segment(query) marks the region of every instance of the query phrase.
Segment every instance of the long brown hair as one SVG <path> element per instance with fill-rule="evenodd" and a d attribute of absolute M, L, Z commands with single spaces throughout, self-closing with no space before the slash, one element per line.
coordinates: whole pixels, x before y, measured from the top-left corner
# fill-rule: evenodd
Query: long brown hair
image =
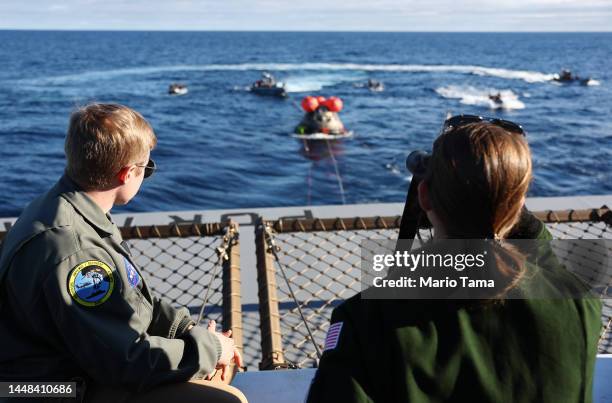
<path fill-rule="evenodd" d="M 532 165 L 530 151 L 524 136 L 508 131 L 501 127 L 488 122 L 478 122 L 451 129 L 442 133 L 434 143 L 433 151 L 424 180 L 427 187 L 433 209 L 445 227 L 448 238 L 461 239 L 503 239 L 518 221 L 532 175 Z M 523 269 L 512 248 L 496 250 L 497 267 L 509 286 L 516 283 L 523 273 Z"/>

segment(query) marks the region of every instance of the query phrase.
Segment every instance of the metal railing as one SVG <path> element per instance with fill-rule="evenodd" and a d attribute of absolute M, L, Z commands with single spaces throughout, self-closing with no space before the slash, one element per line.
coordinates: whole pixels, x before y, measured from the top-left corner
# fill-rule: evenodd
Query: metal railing
<path fill-rule="evenodd" d="M 134 259 L 146 274 L 149 285 L 157 295 L 162 296 L 178 307 L 183 306 L 188 307 L 194 319 L 215 320 L 223 330 L 232 330 L 233 337 L 238 348 L 243 351 L 243 334 L 241 300 L 239 225 L 230 221 L 225 223 L 181 224 L 125 227 L 120 228 L 123 238 L 128 242 Z"/>
<path fill-rule="evenodd" d="M 240 246 L 238 225 L 232 222 L 201 224 L 180 224 L 121 227 L 122 235 L 129 245 L 137 265 L 143 270 L 151 288 L 176 306 L 188 306 L 195 320 L 199 315 L 204 299 L 208 300 L 203 318 L 216 320 L 224 329 L 232 329 L 237 345 L 242 349 L 246 364 L 258 362 L 261 370 L 294 366 L 305 367 L 316 366 L 317 352 L 313 342 L 322 347 L 333 308 L 360 291 L 360 248 L 363 240 L 396 240 L 398 233 L 401 216 L 386 217 L 364 217 L 321 219 L 296 219 L 269 221 L 261 218 L 255 228 L 256 242 L 257 277 L 259 297 L 258 315 L 254 312 L 243 315 L 241 304 Z M 556 239 L 612 239 L 612 212 L 606 208 L 587 210 L 548 211 L 535 213 L 546 225 Z M 612 330 L 601 331 L 600 352 L 612 352 Z M 267 233 L 271 234 L 276 245 L 275 251 L 285 270 L 288 284 L 278 271 Z M 609 328 L 612 315 L 612 299 L 604 301 L 602 323 Z M 422 237 L 428 236 L 429 231 L 422 231 Z M 6 233 L 0 231 L 0 242 Z"/>
<path fill-rule="evenodd" d="M 313 342 L 322 350 L 333 307 L 360 291 L 360 247 L 363 240 L 397 240 L 401 216 L 386 217 L 364 217 L 321 219 L 299 219 L 268 221 L 261 218 L 256 227 L 256 245 L 260 306 L 262 359 L 259 369 L 272 369 L 286 367 L 311 367 L 317 365 L 317 352 Z M 612 212 L 605 207 L 600 209 L 580 210 L 546 211 L 533 213 L 545 223 L 555 239 L 612 239 Z M 602 339 L 599 346 L 601 352 L 612 352 L 612 336 L 602 329 Z M 612 301 L 604 300 L 603 324 L 608 326 L 612 311 Z M 277 266 L 266 233 L 271 233 L 280 260 Z M 279 271 L 279 267 L 285 267 L 288 285 Z M 429 236 L 429 231 L 420 231 L 423 237 Z M 608 284 L 612 285 L 612 279 L 607 279 Z"/>

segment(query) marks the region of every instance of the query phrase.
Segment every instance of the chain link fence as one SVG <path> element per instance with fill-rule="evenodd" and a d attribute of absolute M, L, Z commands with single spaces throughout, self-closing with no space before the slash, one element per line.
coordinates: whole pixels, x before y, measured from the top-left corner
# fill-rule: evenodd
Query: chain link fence
<path fill-rule="evenodd" d="M 138 267 L 145 272 L 147 283 L 156 294 L 163 297 L 176 307 L 187 307 L 196 321 L 201 317 L 203 322 L 214 319 L 223 330 L 231 329 L 238 346 L 242 349 L 242 329 L 239 239 L 238 224 L 228 222 L 226 223 L 190 224 L 176 224 L 164 226 L 126 227 L 121 228 L 123 239 L 128 243 L 131 254 Z"/>
<path fill-rule="evenodd" d="M 274 230 L 274 239 L 278 246 L 280 260 L 286 269 L 287 277 L 301 306 L 314 338 L 321 349 L 329 324 L 329 320 L 334 307 L 360 290 L 360 243 L 368 239 L 397 239 L 400 216 L 390 217 L 323 220 L 322 219 L 263 222 Z M 261 370 L 286 366 L 311 367 L 316 363 L 317 355 L 308 331 L 286 284 L 278 272 L 261 227 L 257 227 L 256 236 L 258 263 L 258 279 L 260 290 L 260 315 L 262 322 L 262 355 Z M 267 292 L 262 294 L 262 287 Z M 264 323 L 265 317 L 270 322 Z"/>
<path fill-rule="evenodd" d="M 360 291 L 360 248 L 362 240 L 397 240 L 401 216 L 337 219 L 304 219 L 269 221 L 262 220 L 256 229 L 262 346 L 261 369 L 272 369 L 286 367 L 314 367 L 317 362 L 317 351 L 312 341 L 311 336 L 321 351 L 323 346 L 333 308 L 343 301 Z M 534 214 L 546 224 L 555 239 L 612 239 L 612 212 L 606 208 L 591 210 L 550 211 Z M 604 329 L 612 316 L 612 299 L 603 299 L 602 336 L 599 347 L 600 352 L 612 353 L 612 335 Z M 274 259 L 272 250 L 274 246 L 291 288 L 287 284 Z M 420 231 L 424 239 L 430 236 L 430 231 Z M 305 320 L 301 317 L 296 301 L 298 302 Z M 612 278 L 606 278 L 607 285 L 612 285 Z M 266 237 L 266 227 L 272 236 Z M 312 336 L 304 322 L 308 323 Z M 607 250 L 608 256 L 612 254 L 612 250 Z M 295 299 L 290 294 L 294 291 Z"/>

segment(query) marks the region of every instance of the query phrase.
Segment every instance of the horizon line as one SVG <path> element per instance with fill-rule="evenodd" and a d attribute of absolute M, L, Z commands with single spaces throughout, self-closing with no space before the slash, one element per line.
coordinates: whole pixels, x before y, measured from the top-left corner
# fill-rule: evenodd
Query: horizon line
<path fill-rule="evenodd" d="M 208 30 L 190 29 L 113 29 L 95 28 L 89 29 L 67 28 L 20 28 L 0 27 L 0 32 L 14 31 L 21 32 L 148 32 L 171 33 L 371 33 L 375 34 L 380 33 L 438 33 L 442 34 L 447 33 L 459 34 L 463 33 L 470 34 L 485 34 L 489 33 L 493 34 L 497 33 L 512 34 L 562 34 L 566 33 L 577 34 L 597 34 L 612 33 L 612 30 L 595 30 L 591 31 L 583 30 L 527 30 L 523 31 L 509 30 L 501 30 L 497 31 L 487 30 L 456 30 L 452 31 L 432 30 L 374 30 L 370 31 L 364 30 L 256 30 L 212 29 Z"/>

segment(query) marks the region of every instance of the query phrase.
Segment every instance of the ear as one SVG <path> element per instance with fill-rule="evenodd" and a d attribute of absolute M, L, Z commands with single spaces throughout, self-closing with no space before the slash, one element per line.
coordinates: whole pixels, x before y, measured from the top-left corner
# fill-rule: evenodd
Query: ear
<path fill-rule="evenodd" d="M 128 166 L 121 169 L 117 175 L 117 178 L 121 184 L 125 184 L 128 178 L 131 167 Z"/>
<path fill-rule="evenodd" d="M 424 181 L 420 181 L 417 188 L 418 192 L 418 201 L 420 206 L 425 212 L 430 211 L 432 210 L 431 199 L 430 201 L 429 192 L 427 186 Z"/>

